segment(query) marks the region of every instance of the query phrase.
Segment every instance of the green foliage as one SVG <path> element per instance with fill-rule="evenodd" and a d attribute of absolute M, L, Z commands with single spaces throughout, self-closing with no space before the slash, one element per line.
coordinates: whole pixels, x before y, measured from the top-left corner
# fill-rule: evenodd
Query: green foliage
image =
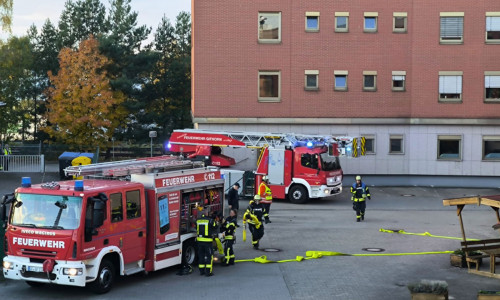
<path fill-rule="evenodd" d="M 14 0 L 0 0 L 0 24 L 2 28 L 2 30 L 9 32 L 11 32 L 12 17 L 13 1 Z"/>
<path fill-rule="evenodd" d="M 439 295 L 444 294 L 448 292 L 448 285 L 446 281 L 434 280 L 422 280 L 419 282 L 414 282 L 407 285 L 407 286 L 411 293 L 420 293 L 441 294 Z"/>

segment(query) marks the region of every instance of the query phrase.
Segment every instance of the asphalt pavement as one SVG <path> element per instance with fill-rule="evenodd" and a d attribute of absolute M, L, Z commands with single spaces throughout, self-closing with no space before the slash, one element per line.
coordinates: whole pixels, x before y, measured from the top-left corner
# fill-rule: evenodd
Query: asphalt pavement
<path fill-rule="evenodd" d="M 0 281 L 0 295 L 9 295 L 9 299 L 52 299 L 56 298 L 135 299 L 272 299 L 411 299 L 407 284 L 424 279 L 446 281 L 449 286 L 449 299 L 476 299 L 479 290 L 500 290 L 500 280 L 469 274 L 467 270 L 450 266 L 450 254 L 373 256 L 333 256 L 307 260 L 264 264 L 252 262 L 238 262 L 235 266 L 223 267 L 216 265 L 214 269 L 215 276 L 208 278 L 199 276 L 197 270 L 187 276 L 177 276 L 177 268 L 120 278 L 108 294 L 96 296 L 86 289 L 61 286 L 48 286 L 36 289 L 28 286 L 22 282 L 8 280 Z M 443 207 L 442 199 L 474 195 L 487 195 L 500 194 L 498 189 L 439 188 L 423 187 L 384 187 L 370 186 L 372 200 L 367 202 L 366 220 L 357 224 L 347 188 L 338 196 L 312 201 L 304 205 L 295 205 L 283 200 L 275 200 L 271 208 L 271 224 L 265 225 L 265 235 L 261 241 L 261 250 L 252 249 L 249 232 L 247 242 L 241 240 L 243 226 L 237 229 L 236 259 L 251 259 L 264 255 L 270 260 L 293 260 L 300 256 L 304 257 L 307 251 L 331 251 L 349 254 L 372 254 L 364 249 L 382 248 L 380 254 L 407 253 L 454 250 L 460 247 L 460 240 L 436 238 L 424 236 L 393 234 L 380 232 L 380 228 L 401 230 L 412 233 L 428 232 L 434 235 L 461 237 L 459 223 L 455 207 Z M 497 222 L 494 212 L 486 207 L 465 207 L 463 214 L 466 233 L 468 238 L 499 238 L 498 233 L 490 227 Z M 11 192 L 19 185 L 24 174 L 0 173 L 0 194 Z M 54 172 L 32 176 L 33 183 L 58 180 L 58 174 Z M 484 259 L 482 269 L 487 270 L 490 263 Z M 245 208 L 248 200 L 241 200 L 240 207 Z"/>

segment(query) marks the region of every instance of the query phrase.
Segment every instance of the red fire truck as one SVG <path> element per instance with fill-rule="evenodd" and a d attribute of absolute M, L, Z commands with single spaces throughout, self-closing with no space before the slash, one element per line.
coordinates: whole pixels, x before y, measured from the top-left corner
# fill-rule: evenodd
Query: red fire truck
<path fill-rule="evenodd" d="M 257 164 L 255 180 L 255 189 L 259 186 L 263 176 L 267 175 L 274 198 L 283 199 L 288 198 L 293 203 L 301 204 L 306 202 L 311 198 L 320 198 L 341 193 L 343 174 L 338 157 L 342 155 L 356 157 L 364 154 L 364 138 L 293 134 L 246 132 L 213 131 L 209 130 L 186 129 L 182 130 L 174 130 L 169 141 L 170 151 L 188 153 L 188 157 L 201 159 L 208 158 L 208 162 L 220 166 L 233 166 L 235 160 L 221 154 L 220 147 L 233 147 L 256 148 L 262 149 Z"/>
<path fill-rule="evenodd" d="M 202 162 L 194 162 L 175 157 L 159 157 L 118 162 L 69 167 L 65 169 L 66 175 L 85 176 L 85 180 L 73 180 L 32 185 L 29 178 L 23 178 L 22 186 L 16 189 L 15 194 L 4 195 L 2 213 L 6 226 L 5 242 L 7 255 L 3 261 L 3 273 L 5 278 L 25 281 L 31 286 L 38 286 L 48 283 L 78 286 L 90 286 L 96 293 L 104 293 L 110 290 L 116 275 L 130 275 L 135 273 L 153 271 L 180 264 L 193 264 L 196 259 L 195 243 L 196 231 L 196 217 L 202 207 L 207 214 L 220 213 L 223 209 L 223 183 L 219 169 L 212 167 L 204 167 Z"/>

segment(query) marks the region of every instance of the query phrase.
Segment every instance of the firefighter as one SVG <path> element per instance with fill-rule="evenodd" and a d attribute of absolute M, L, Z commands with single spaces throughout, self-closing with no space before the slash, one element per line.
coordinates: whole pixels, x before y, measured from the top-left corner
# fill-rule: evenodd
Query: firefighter
<path fill-rule="evenodd" d="M 230 209 L 230 215 L 226 218 L 221 227 L 221 231 L 224 236 L 224 253 L 225 257 L 224 259 L 223 266 L 234 265 L 235 256 L 233 246 L 235 242 L 235 234 L 237 214 L 236 209 Z"/>
<path fill-rule="evenodd" d="M 4 161 L 3 169 L 6 171 L 8 171 L 9 159 L 9 155 L 12 155 L 12 152 L 10 146 L 7 144 L 6 144 L 3 149 Z"/>
<path fill-rule="evenodd" d="M 371 196 L 368 187 L 361 180 L 361 176 L 357 175 L 356 178 L 356 182 L 352 185 L 351 190 L 352 195 L 351 199 L 353 202 L 353 208 L 356 212 L 356 221 L 359 222 L 364 219 L 366 206 L 366 198 L 371 201 Z"/>
<path fill-rule="evenodd" d="M 265 217 L 265 222 L 266 224 L 271 223 L 269 216 L 270 209 L 272 202 L 273 198 L 272 196 L 272 192 L 268 185 L 269 185 L 269 181 L 268 176 L 264 176 L 263 175 L 261 184 L 259 185 L 258 194 L 261 198 L 261 202 L 265 208 L 266 210 L 267 215 Z"/>
<path fill-rule="evenodd" d="M 197 232 L 197 239 L 198 255 L 200 275 L 213 276 L 212 268 L 213 270 L 213 235 L 217 233 L 217 224 L 215 219 L 208 217 L 206 213 L 203 213 L 200 218 L 198 218 L 196 222 Z"/>
<path fill-rule="evenodd" d="M 261 195 L 255 195 L 253 201 L 250 201 L 250 204 L 247 209 L 243 217 L 243 221 L 244 225 L 247 221 L 249 224 L 249 229 L 252 235 L 252 242 L 254 249 L 259 250 L 259 243 L 260 239 L 264 236 L 264 226 L 262 222 L 263 218 L 267 216 L 266 210 L 262 203 L 260 203 L 261 199 Z"/>

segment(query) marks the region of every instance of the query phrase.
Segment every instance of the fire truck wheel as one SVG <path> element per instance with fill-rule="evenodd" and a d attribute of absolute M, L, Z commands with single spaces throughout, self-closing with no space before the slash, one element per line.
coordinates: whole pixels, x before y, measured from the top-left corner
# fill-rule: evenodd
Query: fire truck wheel
<path fill-rule="evenodd" d="M 308 200 L 308 195 L 307 191 L 303 186 L 299 185 L 293 185 L 289 191 L 289 199 L 292 203 L 297 204 L 303 204 L 307 202 Z"/>
<path fill-rule="evenodd" d="M 182 264 L 185 265 L 193 265 L 195 264 L 197 259 L 197 254 L 196 256 L 197 251 L 196 246 L 193 240 L 189 240 L 183 243 L 182 258 Z"/>
<path fill-rule="evenodd" d="M 26 281 L 27 284 L 32 287 L 37 288 L 41 287 L 45 285 L 46 284 L 42 282 Z"/>
<path fill-rule="evenodd" d="M 108 292 L 111 288 L 115 278 L 115 268 L 113 264 L 107 259 L 103 259 L 99 268 L 97 279 L 90 284 L 90 289 L 94 292 L 98 294 L 102 294 Z"/>

